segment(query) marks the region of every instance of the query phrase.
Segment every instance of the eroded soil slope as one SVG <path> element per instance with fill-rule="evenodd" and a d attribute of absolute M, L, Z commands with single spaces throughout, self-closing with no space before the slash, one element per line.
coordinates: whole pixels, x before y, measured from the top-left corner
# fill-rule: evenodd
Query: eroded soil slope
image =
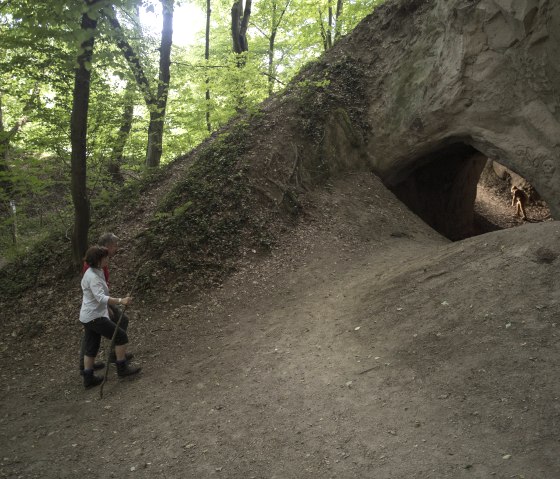
<path fill-rule="evenodd" d="M 218 289 L 204 293 L 195 301 L 163 284 L 158 302 L 137 301 L 131 311 L 131 347 L 144 370 L 137 380 L 119 381 L 113 368 L 101 401 L 97 390 L 83 391 L 76 368 L 76 352 L 80 330 L 71 318 L 79 306 L 79 291 L 72 284 L 46 330 L 32 339 L 14 338 L 2 330 L 0 446 L 0 477 L 51 478 L 99 477 L 236 478 L 527 478 L 554 479 L 560 476 L 560 385 L 557 380 L 560 355 L 558 320 L 560 308 L 559 268 L 560 228 L 557 222 L 529 224 L 452 243 L 434 233 L 400 204 L 373 176 L 353 174 L 333 182 L 326 189 L 306 195 L 304 213 L 298 225 L 287 231 L 270 256 L 259 258 L 249 250 L 240 261 L 240 270 Z M 122 294 L 118 268 L 124 254 L 114 264 L 114 293 Z"/>

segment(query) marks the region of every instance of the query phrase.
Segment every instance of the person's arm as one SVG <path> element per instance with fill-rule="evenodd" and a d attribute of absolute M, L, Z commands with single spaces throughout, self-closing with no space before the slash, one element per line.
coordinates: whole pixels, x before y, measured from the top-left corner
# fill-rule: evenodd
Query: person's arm
<path fill-rule="evenodd" d="M 129 305 L 132 301 L 132 299 L 134 298 L 126 296 L 128 297 L 121 298 L 117 298 L 109 297 L 108 304 L 113 305 Z"/>
<path fill-rule="evenodd" d="M 132 302 L 133 298 L 128 296 L 123 298 L 110 297 L 106 292 L 108 289 L 106 285 L 102 279 L 96 276 L 94 276 L 89 278 L 89 286 L 94 296 L 99 303 L 103 305 L 128 305 Z"/>
<path fill-rule="evenodd" d="M 103 281 L 97 277 L 91 276 L 89 282 L 89 287 L 93 295 L 99 304 L 107 306 L 109 304 L 110 297 L 106 294 L 104 286 Z"/>
<path fill-rule="evenodd" d="M 105 289 L 102 280 L 98 278 L 94 278 L 90 285 L 92 292 L 100 304 L 109 305 L 129 305 L 132 301 L 132 297 L 128 297 L 121 298 L 111 297 L 105 293 Z"/>

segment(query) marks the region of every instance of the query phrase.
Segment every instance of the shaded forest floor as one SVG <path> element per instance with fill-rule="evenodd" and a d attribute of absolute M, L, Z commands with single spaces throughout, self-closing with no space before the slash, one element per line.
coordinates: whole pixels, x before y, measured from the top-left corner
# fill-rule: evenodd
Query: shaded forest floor
<path fill-rule="evenodd" d="M 226 478 L 527 478 L 554 479 L 560 476 L 560 385 L 556 379 L 560 363 L 559 288 L 560 225 L 556 222 L 532 223 L 451 243 L 433 232 L 390 194 L 373 175 L 353 174 L 332 182 L 326 189 L 306 194 L 302 220 L 263 258 L 248 251 L 237 272 L 219 287 L 192 298 L 170 284 L 159 285 L 157 302 L 139 297 L 130 312 L 131 349 L 144 369 L 139 379 L 118 381 L 113 368 L 101 401 L 98 389 L 83 390 L 77 367 L 79 291 L 78 284 L 53 285 L 35 295 L 42 302 L 50 299 L 49 314 L 38 334 L 23 331 L 15 320 L 2 328 L 1 355 L 0 477 L 45 478 L 105 477 Z M 112 268 L 115 295 L 124 295 L 122 265 L 128 258 L 126 237 Z M 512 208 L 495 206 L 491 222 L 512 221 Z M 17 317 L 18 309 L 2 313 Z"/>

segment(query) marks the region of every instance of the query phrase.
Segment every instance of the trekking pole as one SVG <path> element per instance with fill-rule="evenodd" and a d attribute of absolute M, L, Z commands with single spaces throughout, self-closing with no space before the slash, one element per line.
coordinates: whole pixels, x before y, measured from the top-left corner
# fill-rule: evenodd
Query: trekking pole
<path fill-rule="evenodd" d="M 106 355 L 106 365 L 105 374 L 102 382 L 100 388 L 100 399 L 104 398 L 103 397 L 103 389 L 108 377 L 108 373 L 110 362 L 110 356 L 113 349 L 115 345 L 116 340 L 116 336 L 120 326 L 124 313 L 126 310 L 128 305 L 124 305 L 123 309 L 119 309 L 119 315 L 113 335 L 111 339 L 111 343 Z M 135 278 L 132 286 L 129 293 L 126 296 L 131 297 L 134 290 L 136 286 L 137 280 L 142 267 L 140 267 Z"/>

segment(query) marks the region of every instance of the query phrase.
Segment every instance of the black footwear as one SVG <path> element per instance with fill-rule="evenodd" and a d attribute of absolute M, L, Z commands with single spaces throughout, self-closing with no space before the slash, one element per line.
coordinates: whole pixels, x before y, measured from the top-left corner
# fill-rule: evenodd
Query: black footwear
<path fill-rule="evenodd" d="M 96 370 L 104 369 L 106 366 L 106 364 L 104 362 L 100 361 L 96 361 L 94 364 L 93 369 Z M 84 366 L 80 367 L 80 375 L 84 376 L 83 375 L 83 371 L 84 371 L 83 367 Z"/>
<path fill-rule="evenodd" d="M 109 361 L 112 364 L 116 364 L 117 360 L 116 358 L 116 354 L 114 352 L 110 354 Z M 126 354 L 125 352 L 125 357 L 126 361 L 129 361 L 134 358 L 134 354 L 132 353 L 127 352 Z"/>
<path fill-rule="evenodd" d="M 133 375 L 138 373 L 141 371 L 141 367 L 138 367 L 130 366 L 127 361 L 121 363 L 119 362 L 116 363 L 117 369 L 117 373 L 119 377 L 124 377 Z"/>
<path fill-rule="evenodd" d="M 103 376 L 95 376 L 92 369 L 89 371 L 84 371 L 83 373 L 83 377 L 84 387 L 87 389 L 97 386 L 103 382 Z"/>

